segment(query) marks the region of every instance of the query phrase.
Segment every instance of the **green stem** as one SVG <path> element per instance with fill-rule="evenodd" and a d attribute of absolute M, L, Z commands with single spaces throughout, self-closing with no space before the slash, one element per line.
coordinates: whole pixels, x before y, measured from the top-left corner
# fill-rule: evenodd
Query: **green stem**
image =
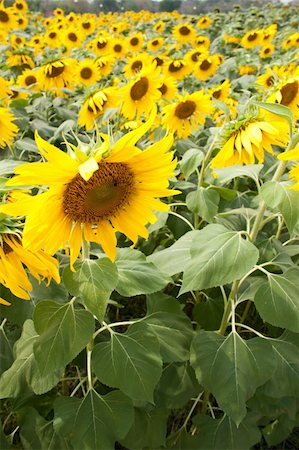
<path fill-rule="evenodd" d="M 204 158 L 201 168 L 198 181 L 198 187 L 204 186 L 203 185 L 205 172 L 209 162 L 209 160 L 214 149 L 214 146 L 217 139 L 219 133 L 218 132 L 214 137 L 212 142 L 209 147 L 207 152 Z"/>
<path fill-rule="evenodd" d="M 89 257 L 90 243 L 84 239 L 82 241 L 82 248 L 81 257 L 82 261 L 83 261 L 90 258 Z"/>
<path fill-rule="evenodd" d="M 234 299 L 238 289 L 240 281 L 236 279 L 233 283 L 231 291 L 225 308 L 221 323 L 219 330 L 218 329 L 219 334 L 224 335 L 225 332 L 229 323 L 230 316 L 234 311 Z"/>
<path fill-rule="evenodd" d="M 94 342 L 93 339 L 88 343 L 88 344 L 86 347 L 87 358 L 86 362 L 87 368 L 87 383 L 88 391 L 92 389 L 93 387 L 92 371 L 91 366 L 91 356 Z"/>

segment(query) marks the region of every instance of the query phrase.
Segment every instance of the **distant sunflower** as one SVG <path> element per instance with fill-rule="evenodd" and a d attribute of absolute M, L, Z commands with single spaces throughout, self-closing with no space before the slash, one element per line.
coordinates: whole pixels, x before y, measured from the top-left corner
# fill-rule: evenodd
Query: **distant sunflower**
<path fill-rule="evenodd" d="M 266 45 L 261 49 L 259 54 L 262 59 L 264 59 L 268 58 L 272 55 L 275 50 L 275 46 L 272 44 L 270 43 Z"/>
<path fill-rule="evenodd" d="M 144 44 L 144 39 L 142 33 L 139 32 L 132 35 L 129 35 L 126 41 L 127 47 L 127 48 L 133 52 L 137 52 L 141 50 Z"/>
<path fill-rule="evenodd" d="M 123 70 L 127 79 L 128 79 L 134 76 L 142 70 L 149 66 L 149 65 L 154 64 L 149 54 L 147 53 L 139 53 L 136 55 L 134 55 L 127 59 L 127 62 Z"/>
<path fill-rule="evenodd" d="M 64 11 L 60 8 L 55 8 L 54 12 L 53 10 L 54 16 L 59 17 L 63 17 L 64 15 Z"/>
<path fill-rule="evenodd" d="M 76 85 L 77 84 L 79 84 L 89 86 L 96 83 L 101 77 L 101 75 L 100 70 L 95 60 L 89 59 L 85 59 L 80 61 L 76 64 L 75 75 L 74 73 Z"/>
<path fill-rule="evenodd" d="M 32 285 L 29 279 L 24 266 L 26 266 L 33 277 L 40 282 L 47 278 L 49 283 L 53 279 L 58 283 L 60 282 L 60 278 L 58 270 L 58 261 L 41 250 L 34 252 L 24 248 L 19 237 L 13 234 L 2 234 L 2 244 L 0 244 L 0 283 L 10 290 L 16 297 L 26 300 L 30 300 L 30 291 L 32 291 Z"/>
<path fill-rule="evenodd" d="M 23 70 L 27 68 L 34 68 L 35 65 L 33 60 L 26 49 L 27 48 L 21 49 L 23 48 L 17 48 L 16 50 L 8 51 L 6 52 L 8 57 L 6 62 L 8 66 L 17 68 Z"/>
<path fill-rule="evenodd" d="M 208 79 L 216 73 L 220 64 L 218 57 L 214 55 L 211 55 L 207 57 L 202 57 L 195 65 L 193 71 L 194 75 L 200 80 L 202 81 L 206 81 Z"/>
<path fill-rule="evenodd" d="M 197 27 L 201 29 L 205 29 L 211 26 L 213 22 L 213 21 L 210 17 L 206 16 L 202 16 L 197 22 Z"/>
<path fill-rule="evenodd" d="M 196 32 L 194 28 L 187 22 L 183 23 L 182 23 L 175 26 L 174 27 L 172 31 L 174 38 L 179 42 L 183 44 L 190 41 L 194 40 L 196 36 Z"/>
<path fill-rule="evenodd" d="M 3 104 L 4 100 L 5 98 L 6 100 L 4 101 L 6 101 L 8 97 L 12 95 L 12 92 L 10 88 L 10 81 L 7 80 L 0 76 L 0 94 L 2 101 Z"/>
<path fill-rule="evenodd" d="M 295 118 L 299 118 L 299 75 L 298 77 L 290 78 L 282 82 L 275 86 L 274 92 L 268 97 L 267 102 L 274 103 L 278 103 L 285 106 L 289 107 L 293 111 Z"/>
<path fill-rule="evenodd" d="M 96 119 L 102 115 L 109 108 L 117 108 L 120 102 L 119 97 L 114 88 L 110 87 L 91 93 L 84 102 L 80 110 L 78 118 L 78 124 L 85 127 L 87 131 L 88 130 L 94 129 L 95 125 Z"/>
<path fill-rule="evenodd" d="M 82 33 L 75 27 L 68 27 L 68 29 L 63 33 L 62 40 L 63 44 L 66 46 L 68 50 L 72 49 L 76 47 L 80 47 L 82 45 L 83 39 Z"/>
<path fill-rule="evenodd" d="M 105 55 L 107 56 L 98 57 L 95 61 L 100 71 L 101 76 L 106 76 L 110 74 L 113 68 L 115 61 L 115 57 L 112 55 Z"/>
<path fill-rule="evenodd" d="M 115 57 L 119 59 L 123 58 L 125 55 L 127 51 L 127 48 L 125 43 L 123 39 L 119 38 L 113 38 L 111 42 L 111 50 Z"/>
<path fill-rule="evenodd" d="M 31 69 L 25 69 L 22 73 L 22 74 L 17 77 L 17 86 L 22 87 L 29 88 L 35 91 L 39 90 L 38 80 L 36 75 L 36 71 L 32 71 Z"/>
<path fill-rule="evenodd" d="M 108 37 L 102 36 L 92 41 L 93 47 L 93 51 L 94 51 L 96 55 L 100 56 L 101 55 L 105 55 L 110 53 L 111 51 L 111 39 Z"/>
<path fill-rule="evenodd" d="M 208 90 L 211 96 L 212 100 L 213 98 L 222 102 L 224 102 L 227 98 L 229 96 L 230 86 L 230 80 L 226 79 L 225 81 L 218 85 Z"/>
<path fill-rule="evenodd" d="M 45 45 L 49 47 L 54 48 L 61 47 L 63 43 L 63 40 L 61 40 L 61 34 L 59 30 L 55 27 L 55 28 L 52 27 L 45 33 L 44 40 Z"/>
<path fill-rule="evenodd" d="M 54 91 L 58 88 L 68 88 L 72 86 L 74 73 L 73 70 L 73 61 L 70 59 L 57 59 L 42 66 L 38 69 L 37 73 L 37 77 L 42 89 L 53 89 Z"/>
<path fill-rule="evenodd" d="M 4 0 L 0 2 L 0 29 L 9 31 L 7 30 L 15 29 L 17 26 L 17 16 L 14 8 L 11 7 L 5 8 L 4 4 Z"/>
<path fill-rule="evenodd" d="M 28 24 L 28 20 L 26 16 L 19 16 L 19 14 L 16 18 L 16 27 L 19 29 L 25 30 L 27 28 Z"/>
<path fill-rule="evenodd" d="M 223 143 L 221 149 L 211 162 L 211 168 L 226 167 L 241 164 L 252 164 L 264 162 L 264 150 L 274 155 L 272 145 L 285 146 L 288 141 L 288 137 L 289 127 L 287 121 L 273 114 L 266 112 L 257 117 L 248 118 L 241 120 L 236 120 L 231 122 L 224 128 L 223 135 Z"/>
<path fill-rule="evenodd" d="M 178 95 L 178 101 L 173 104 L 169 104 L 162 109 L 162 124 L 164 128 L 168 128 L 170 131 L 175 132 L 179 138 L 187 138 L 194 130 L 198 129 L 200 125 L 204 125 L 205 121 L 205 116 L 210 114 L 213 108 L 212 103 L 208 96 L 201 90 L 192 94 Z"/>
<path fill-rule="evenodd" d="M 10 36 L 10 40 L 13 47 L 22 46 L 25 44 L 26 44 L 26 39 L 22 36 L 17 35 L 15 34 L 11 34 Z"/>
<path fill-rule="evenodd" d="M 25 164 L 16 168 L 16 175 L 6 184 L 13 186 L 34 184 L 44 186 L 50 186 L 48 190 L 24 200 L 0 206 L 0 210 L 13 216 L 17 216 L 21 214 L 26 216 L 22 242 L 24 247 L 36 252 L 42 248 L 49 254 L 54 254 L 57 250 L 70 247 L 70 264 L 72 268 L 79 254 L 83 239 L 98 243 L 110 259 L 114 260 L 116 256 L 116 231 L 123 233 L 135 244 L 140 236 L 147 239 L 148 231 L 145 225 L 157 221 L 153 211 L 167 211 L 169 206 L 156 199 L 160 197 L 168 197 L 178 192 L 168 188 L 168 179 L 173 176 L 176 162 L 170 149 L 173 142 L 173 135 L 168 135 L 142 151 L 134 145 L 151 127 L 156 117 L 156 112 L 154 108 L 150 119 L 141 126 L 125 135 L 112 145 L 107 141 L 84 161 L 75 159 L 44 140 L 36 133 L 36 143 L 42 155 L 48 162 L 37 162 Z"/>
<path fill-rule="evenodd" d="M 143 114 L 148 115 L 152 110 L 157 100 L 161 97 L 161 93 L 159 89 L 161 82 L 159 75 L 159 71 L 152 67 L 142 70 L 135 78 L 122 88 L 122 99 L 123 97 L 122 113 L 127 119 L 132 120 L 139 117 Z"/>
<path fill-rule="evenodd" d="M 271 24 L 270 26 L 263 30 L 262 29 L 261 44 L 262 46 L 266 46 L 271 42 L 277 31 L 277 24 Z"/>
<path fill-rule="evenodd" d="M 243 47 L 247 49 L 255 48 L 257 46 L 261 45 L 262 37 L 262 35 L 260 31 L 258 30 L 253 30 L 248 32 L 242 37 L 242 38 L 240 42 Z"/>
<path fill-rule="evenodd" d="M 203 59 L 209 56 L 209 52 L 208 52 L 207 48 L 202 46 L 192 50 L 187 53 L 186 54 L 184 58 L 188 65 L 193 65 L 199 61 L 201 59 Z"/>
<path fill-rule="evenodd" d="M 299 158 L 299 148 L 298 146 L 293 149 L 288 151 L 283 152 L 278 155 L 278 159 L 280 160 L 289 161 L 297 161 L 293 167 L 291 169 L 289 173 L 289 177 L 296 182 L 291 187 L 291 189 L 298 190 L 299 190 L 299 162 L 298 164 Z"/>
<path fill-rule="evenodd" d="M 174 99 L 177 94 L 178 90 L 177 82 L 173 77 L 169 76 L 164 76 L 166 77 L 162 77 L 161 82 L 162 83 L 159 88 L 159 89 L 161 93 L 161 99 L 170 100 L 170 101 Z"/>
<path fill-rule="evenodd" d="M 192 70 L 192 65 L 187 62 L 183 59 L 174 59 L 169 61 L 168 61 L 165 66 L 165 73 L 170 76 L 174 77 L 175 79 L 180 80 L 184 78 L 188 75 L 189 75 Z"/>
<path fill-rule="evenodd" d="M 287 50 L 294 47 L 298 47 L 299 45 L 299 32 L 297 32 L 290 35 L 282 42 L 281 47 L 285 50 Z"/>
<path fill-rule="evenodd" d="M 166 26 L 164 22 L 163 21 L 159 21 L 154 25 L 153 30 L 160 33 L 161 33 L 165 30 L 165 26 Z"/>
<path fill-rule="evenodd" d="M 84 35 L 88 36 L 94 32 L 96 28 L 96 23 L 95 19 L 91 18 L 83 18 L 83 19 L 79 21 L 78 25 L 81 31 Z"/>
<path fill-rule="evenodd" d="M 7 146 L 7 145 L 11 145 L 18 131 L 18 127 L 12 121 L 16 120 L 14 116 L 9 110 L 8 108 L 0 107 L 0 148 L 3 148 Z"/>
<path fill-rule="evenodd" d="M 241 65 L 239 68 L 239 74 L 242 75 L 248 75 L 255 74 L 257 71 L 257 67 L 252 65 Z"/>
<path fill-rule="evenodd" d="M 155 52 L 160 50 L 164 45 L 164 38 L 162 37 L 158 37 L 151 39 L 147 44 L 147 50 L 152 51 L 150 52 Z"/>
<path fill-rule="evenodd" d="M 206 36 L 202 35 L 198 35 L 194 40 L 194 45 L 197 47 L 204 47 L 208 50 L 210 46 L 210 39 Z"/>
<path fill-rule="evenodd" d="M 18 14 L 25 13 L 27 12 L 28 8 L 27 2 L 24 0 L 16 0 L 12 6 Z"/>

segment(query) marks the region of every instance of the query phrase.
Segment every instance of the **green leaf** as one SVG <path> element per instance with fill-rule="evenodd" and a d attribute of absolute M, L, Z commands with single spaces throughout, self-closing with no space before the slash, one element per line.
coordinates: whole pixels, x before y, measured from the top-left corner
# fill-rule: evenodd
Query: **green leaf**
<path fill-rule="evenodd" d="M 79 283 L 79 291 L 86 307 L 101 322 L 104 318 L 108 301 L 112 292 L 116 287 L 118 280 L 118 272 L 115 264 L 106 257 L 100 259 L 96 260 L 87 259 L 83 261 L 80 267 L 74 275 L 74 280 Z"/>
<path fill-rule="evenodd" d="M 244 166 L 240 165 L 236 165 L 224 168 L 214 168 L 213 170 L 217 175 L 217 183 L 224 184 L 230 181 L 235 178 L 243 176 L 251 178 L 257 183 L 259 182 L 259 174 L 261 170 L 265 167 L 261 164 L 254 164 L 252 165 L 248 165 Z"/>
<path fill-rule="evenodd" d="M 147 300 L 147 314 L 148 316 L 154 313 L 162 311 L 177 314 L 182 314 L 182 306 L 178 300 L 171 296 L 160 292 L 158 293 L 150 294 L 146 296 Z"/>
<path fill-rule="evenodd" d="M 183 361 L 189 360 L 190 354 L 190 347 L 193 334 L 192 324 L 188 317 L 184 313 L 176 314 L 172 314 L 168 312 L 157 312 L 145 317 L 145 318 L 139 326 L 142 327 L 145 323 L 157 338 L 160 344 L 161 355 L 164 362 Z"/>
<path fill-rule="evenodd" d="M 127 448 L 134 450 L 139 450 L 145 448 L 153 449 L 164 448 L 167 428 L 167 423 L 168 411 L 164 409 L 156 408 L 136 409 L 135 410 L 135 417 L 133 425 L 125 438 L 121 440 L 121 444 Z"/>
<path fill-rule="evenodd" d="M 219 193 L 215 190 L 207 188 L 200 187 L 195 191 L 189 193 L 186 198 L 186 202 L 188 209 L 196 214 L 200 215 L 204 220 L 208 222 L 212 222 L 214 218 L 218 211 L 218 206 L 220 199 Z"/>
<path fill-rule="evenodd" d="M 292 233 L 299 220 L 299 192 L 295 190 L 290 189 L 292 182 L 285 182 L 269 181 L 264 184 L 261 189 L 261 195 L 267 205 L 271 208 L 276 212 L 280 212 L 283 216 L 289 231 Z"/>
<path fill-rule="evenodd" d="M 291 268 L 281 275 L 268 272 L 267 275 L 267 280 L 259 288 L 255 296 L 255 304 L 257 309 L 263 320 L 275 326 L 288 329 L 294 332 L 299 332 L 299 305 L 298 286 L 299 268 Z"/>
<path fill-rule="evenodd" d="M 132 399 L 148 401 L 153 403 L 153 391 L 159 380 L 162 372 L 162 361 L 159 350 L 159 343 L 157 339 L 150 329 L 142 324 L 136 324 L 128 329 L 126 333 L 121 334 L 115 332 L 111 333 L 111 339 L 107 342 L 101 342 L 94 347 L 92 354 L 92 360 L 95 373 L 101 382 L 111 387 L 118 388 Z"/>
<path fill-rule="evenodd" d="M 155 392 L 155 403 L 158 407 L 162 407 L 170 409 L 174 409 L 183 408 L 192 397 L 196 397 L 199 393 L 201 389 L 195 376 L 194 369 L 189 365 L 188 361 L 183 363 L 171 363 L 165 366 L 159 383 Z"/>
<path fill-rule="evenodd" d="M 134 420 L 132 403 L 122 392 L 114 391 L 104 396 L 99 395 L 95 390 L 91 389 L 84 399 L 62 397 L 58 397 L 54 404 L 54 430 L 61 436 L 69 439 L 74 450 L 114 450 L 115 441 L 117 441 L 125 436 L 129 430 Z"/>
<path fill-rule="evenodd" d="M 290 127 L 292 127 L 293 119 L 293 113 L 291 109 L 283 105 L 275 103 L 258 102 L 254 102 L 255 105 L 272 113 L 275 114 L 289 122 Z"/>
<path fill-rule="evenodd" d="M 139 251 L 128 248 L 117 249 L 118 251 L 116 262 L 119 276 L 116 290 L 120 295 L 128 297 L 143 294 L 150 294 L 158 291 L 164 288 L 171 280 L 168 276 L 159 271 L 155 265 L 151 262 L 147 261 L 146 257 Z"/>
<path fill-rule="evenodd" d="M 154 253 L 146 258 L 147 260 L 152 262 L 163 272 L 171 276 L 177 273 L 182 272 L 190 260 L 190 248 L 195 237 L 195 240 L 199 233 L 196 229 L 195 231 L 189 231 L 176 241 L 173 245 L 169 247 L 164 250 Z"/>
<path fill-rule="evenodd" d="M 179 163 L 180 168 L 182 172 L 186 179 L 187 180 L 190 176 L 198 167 L 201 163 L 203 159 L 204 155 L 203 152 L 196 148 L 190 148 L 184 153 L 182 158 Z"/>
<path fill-rule="evenodd" d="M 291 419 L 286 415 L 277 418 L 273 421 L 269 423 L 266 427 L 263 428 L 263 435 L 268 445 L 271 447 L 279 444 L 283 441 L 288 438 L 291 433 L 293 429 L 297 424 L 295 419 Z"/>
<path fill-rule="evenodd" d="M 246 416 L 246 402 L 255 392 L 258 386 L 262 385 L 271 377 L 275 364 L 269 343 L 261 338 L 256 338 L 245 341 L 235 332 L 232 332 L 226 337 L 221 336 L 214 332 L 202 332 L 194 338 L 191 349 L 191 364 L 195 371 L 198 381 L 202 385 L 214 395 L 219 406 L 238 426 Z"/>
<path fill-rule="evenodd" d="M 13 350 L 13 346 L 16 340 L 19 336 L 19 330 L 10 330 L 8 326 L 7 329 L 3 326 L 0 329 L 0 339 L 1 343 L 0 354 L 0 375 L 9 368 L 12 364 L 14 360 Z"/>
<path fill-rule="evenodd" d="M 203 329 L 212 331 L 213 330 L 218 330 L 220 326 L 223 314 L 224 308 L 224 303 L 222 297 L 217 297 L 213 298 L 208 296 L 206 299 L 196 303 L 193 309 L 193 318 Z"/>
<path fill-rule="evenodd" d="M 191 253 L 191 259 L 184 271 L 182 287 L 179 294 L 194 290 L 199 290 L 226 284 L 238 279 L 245 275 L 257 262 L 259 254 L 258 249 L 250 242 L 243 239 L 241 232 L 231 231 L 222 225 L 216 224 L 211 224 L 198 232 L 196 236 L 193 235 L 193 239 L 190 251 Z"/>
<path fill-rule="evenodd" d="M 62 305 L 58 303 L 50 301 L 43 301 L 37 305 L 34 314 L 34 323 L 39 336 L 34 344 L 34 354 L 40 370 L 41 376 L 51 373 L 58 369 L 64 368 L 70 361 L 76 357 L 87 344 L 91 338 L 94 331 L 94 319 L 88 311 L 81 309 L 76 309 L 73 302 Z"/>
<path fill-rule="evenodd" d="M 6 288 L 2 285 L 0 285 L 0 296 L 12 304 L 8 307 L 0 304 L 0 316 L 5 318 L 14 324 L 22 326 L 26 319 L 31 319 L 33 314 L 34 308 L 34 303 L 31 301 L 25 301 L 13 295 L 10 290 Z"/>
<path fill-rule="evenodd" d="M 271 397 L 278 398 L 288 396 L 299 397 L 299 348 L 293 344 L 279 339 L 272 339 L 268 341 L 272 344 L 272 352 L 271 352 L 273 360 L 276 360 L 276 369 L 273 373 L 271 379 L 265 384 L 264 391 L 265 394 Z"/>
<path fill-rule="evenodd" d="M 258 427 L 255 422 L 255 418 L 248 415 L 238 426 L 226 415 L 219 419 L 213 419 L 206 415 L 198 415 L 193 418 L 193 422 L 199 429 L 201 433 L 197 436 L 198 450 L 217 450 L 221 449 L 230 450 L 248 450 L 260 441 L 261 435 Z"/>
<path fill-rule="evenodd" d="M 54 373 L 45 373 L 42 376 L 40 372 L 33 354 L 33 345 L 39 337 L 34 328 L 32 320 L 27 320 L 24 324 L 22 335 L 15 345 L 15 359 L 10 368 L 3 373 L 0 379 L 0 398 L 5 398 L 16 397 L 29 385 L 36 394 L 41 394 L 50 390 L 58 383 L 60 374 Z"/>

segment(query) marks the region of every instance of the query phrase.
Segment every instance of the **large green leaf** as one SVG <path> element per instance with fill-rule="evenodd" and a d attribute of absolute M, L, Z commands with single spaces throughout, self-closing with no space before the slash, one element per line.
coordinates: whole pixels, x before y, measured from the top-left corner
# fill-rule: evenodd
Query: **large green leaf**
<path fill-rule="evenodd" d="M 57 370 L 62 368 L 79 354 L 79 353 L 87 344 L 91 338 L 94 331 L 94 319 L 88 311 L 75 308 L 74 303 L 72 302 L 62 305 L 58 303 L 50 301 L 43 301 L 37 305 L 34 314 L 34 322 L 36 329 L 40 336 L 36 340 L 34 344 L 34 354 L 38 364 L 40 371 L 42 377 Z"/>
<path fill-rule="evenodd" d="M 246 401 L 254 394 L 257 387 L 265 383 L 271 376 L 275 367 L 275 360 L 271 351 L 271 346 L 267 341 L 260 338 L 256 338 L 245 341 L 236 332 L 232 332 L 226 337 L 221 336 L 214 332 L 202 332 L 194 338 L 191 350 L 191 364 L 195 370 L 198 381 L 201 384 L 214 395 L 219 406 L 238 426 L 246 415 Z"/>
<path fill-rule="evenodd" d="M 180 238 L 171 246 L 161 251 L 154 253 L 146 258 L 147 260 L 152 262 L 163 272 L 171 276 L 177 273 L 182 272 L 190 260 L 190 248 L 194 239 L 192 238 L 196 239 L 200 232 L 196 230 L 185 233 L 181 238 Z"/>
<path fill-rule="evenodd" d="M 267 205 L 275 211 L 279 211 L 283 216 L 289 231 L 292 233 L 299 220 L 299 192 L 295 190 L 290 189 L 292 182 L 285 182 L 269 181 L 262 186 L 261 190 L 261 194 L 263 198 Z"/>
<path fill-rule="evenodd" d="M 196 148 L 191 148 L 186 151 L 185 151 L 179 164 L 180 168 L 186 179 L 187 180 L 200 164 L 202 162 L 204 155 L 202 151 Z"/>
<path fill-rule="evenodd" d="M 160 354 L 158 340 L 150 328 L 143 324 L 137 324 L 130 327 L 127 332 L 122 334 L 113 332 L 109 341 L 100 343 L 95 346 L 92 353 L 92 360 L 95 373 L 101 382 L 109 386 L 119 388 L 132 399 L 153 402 L 153 391 L 158 382 L 162 372 L 162 360 Z"/>
<path fill-rule="evenodd" d="M 128 248 L 117 249 L 118 251 L 116 262 L 119 276 L 116 291 L 122 295 L 127 297 L 142 294 L 150 294 L 158 291 L 164 288 L 171 280 L 167 275 L 158 270 L 156 266 L 151 262 L 147 261 L 145 255 L 138 251 Z"/>
<path fill-rule="evenodd" d="M 255 304 L 257 309 L 263 320 L 271 324 L 282 328 L 286 328 L 294 332 L 299 332 L 299 301 L 298 290 L 299 268 L 291 268 L 281 275 L 268 272 L 267 275 L 267 282 L 265 281 L 259 288 L 255 296 Z"/>
<path fill-rule="evenodd" d="M 191 259 L 184 271 L 182 287 L 179 294 L 194 290 L 199 290 L 226 284 L 238 279 L 244 275 L 256 264 L 259 254 L 258 249 L 250 242 L 244 239 L 241 232 L 231 231 L 222 225 L 216 224 L 210 224 L 200 231 L 194 236 L 190 250 L 191 254 Z"/>
<path fill-rule="evenodd" d="M 104 318 L 108 301 L 112 292 L 115 288 L 118 282 L 118 275 L 116 265 L 106 257 L 96 260 L 86 259 L 82 263 L 74 275 L 74 280 L 79 283 L 79 289 L 80 295 L 83 299 L 85 305 L 92 314 L 101 322 Z"/>
<path fill-rule="evenodd" d="M 125 438 L 121 440 L 121 444 L 131 450 L 139 450 L 145 448 L 154 449 L 164 448 L 167 428 L 167 422 L 168 412 L 166 409 L 154 408 L 149 408 L 143 409 L 135 408 L 135 416 L 133 425 Z"/>
<path fill-rule="evenodd" d="M 133 407 L 131 401 L 122 392 L 116 391 L 111 392 L 104 396 L 99 395 L 95 390 L 91 389 L 84 399 L 64 397 L 58 397 L 54 404 L 54 430 L 61 436 L 69 439 L 74 450 L 114 450 L 114 443 L 126 435 L 133 423 Z"/>
<path fill-rule="evenodd" d="M 220 194 L 215 190 L 201 187 L 194 191 L 189 193 L 186 198 L 186 202 L 188 209 L 201 217 L 208 222 L 212 222 L 214 218 L 218 211 L 218 206 L 220 199 Z"/>
<path fill-rule="evenodd" d="M 41 394 L 50 390 L 59 382 L 59 374 L 52 372 L 41 374 L 33 354 L 33 346 L 38 338 L 38 335 L 35 330 L 32 320 L 28 320 L 24 323 L 22 335 L 15 345 L 15 359 L 10 368 L 3 373 L 0 379 L 0 398 L 5 398 L 16 397 L 29 385 L 36 394 Z"/>
<path fill-rule="evenodd" d="M 258 182 L 259 177 L 259 173 L 263 168 L 263 164 L 254 164 L 252 165 L 234 165 L 229 167 L 223 168 L 217 168 L 213 169 L 217 175 L 217 183 L 224 184 L 228 182 L 237 177 L 246 176 L 244 177 L 249 177 Z"/>

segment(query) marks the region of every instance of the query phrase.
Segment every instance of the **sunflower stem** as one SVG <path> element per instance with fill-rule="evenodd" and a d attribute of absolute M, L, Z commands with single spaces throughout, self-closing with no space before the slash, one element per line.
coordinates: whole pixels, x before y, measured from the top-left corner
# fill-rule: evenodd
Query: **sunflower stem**
<path fill-rule="evenodd" d="M 88 344 L 86 348 L 87 358 L 86 362 L 87 368 L 87 383 L 88 391 L 92 389 L 93 387 L 92 373 L 91 364 L 91 356 L 93 345 L 93 338 Z"/>
<path fill-rule="evenodd" d="M 201 168 L 198 181 L 198 188 L 202 187 L 204 182 L 204 178 L 206 169 L 208 165 L 209 160 L 214 149 L 215 143 L 217 139 L 218 135 L 218 132 L 214 137 L 211 144 L 210 145 L 204 158 Z"/>
<path fill-rule="evenodd" d="M 82 248 L 81 257 L 82 261 L 83 261 L 90 258 L 89 257 L 90 243 L 84 239 L 82 241 Z"/>

